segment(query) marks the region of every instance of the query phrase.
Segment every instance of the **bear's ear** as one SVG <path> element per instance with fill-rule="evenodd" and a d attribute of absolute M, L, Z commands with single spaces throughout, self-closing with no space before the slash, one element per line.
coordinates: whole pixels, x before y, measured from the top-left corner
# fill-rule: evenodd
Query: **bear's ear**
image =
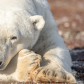
<path fill-rule="evenodd" d="M 42 16 L 38 15 L 34 15 L 36 16 L 31 16 L 30 19 L 33 24 L 35 28 L 35 29 L 40 30 L 42 30 L 43 26 L 44 28 L 45 22 L 45 21 Z"/>

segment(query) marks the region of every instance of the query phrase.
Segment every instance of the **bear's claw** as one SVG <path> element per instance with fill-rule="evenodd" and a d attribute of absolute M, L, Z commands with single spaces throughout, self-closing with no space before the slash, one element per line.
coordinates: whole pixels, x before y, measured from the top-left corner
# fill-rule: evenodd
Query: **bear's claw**
<path fill-rule="evenodd" d="M 64 71 L 65 70 L 60 69 L 56 69 L 52 70 L 53 69 L 47 69 L 40 67 L 38 69 L 34 71 L 32 77 L 34 82 L 42 83 L 46 82 L 47 83 L 53 83 L 57 82 L 62 83 L 76 83 L 76 81 L 72 74 Z"/>

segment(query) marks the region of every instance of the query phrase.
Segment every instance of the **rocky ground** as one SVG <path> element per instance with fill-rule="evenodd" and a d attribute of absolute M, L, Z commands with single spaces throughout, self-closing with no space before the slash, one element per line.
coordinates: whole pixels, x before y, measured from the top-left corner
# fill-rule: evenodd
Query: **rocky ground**
<path fill-rule="evenodd" d="M 76 77 L 77 81 L 77 82 L 82 83 L 84 83 L 84 48 L 74 48 L 76 49 L 71 49 L 69 50 L 70 52 L 73 64 L 72 68 L 74 76 Z"/>
<path fill-rule="evenodd" d="M 59 31 L 59 32 L 63 39 L 66 45 L 70 50 L 71 56 L 73 61 L 73 65 L 72 69 L 74 70 L 73 72 L 79 82 L 81 81 L 81 83 L 84 82 L 84 0 L 48 0 L 50 7 L 52 13 L 56 21 Z M 81 48 L 78 48 L 79 47 Z"/>

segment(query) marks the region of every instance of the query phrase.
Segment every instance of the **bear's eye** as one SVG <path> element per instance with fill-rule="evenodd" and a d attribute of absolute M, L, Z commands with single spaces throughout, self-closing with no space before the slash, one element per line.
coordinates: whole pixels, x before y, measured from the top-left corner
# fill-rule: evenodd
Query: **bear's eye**
<path fill-rule="evenodd" d="M 15 36 L 10 39 L 13 40 L 17 39 L 17 37 Z"/>

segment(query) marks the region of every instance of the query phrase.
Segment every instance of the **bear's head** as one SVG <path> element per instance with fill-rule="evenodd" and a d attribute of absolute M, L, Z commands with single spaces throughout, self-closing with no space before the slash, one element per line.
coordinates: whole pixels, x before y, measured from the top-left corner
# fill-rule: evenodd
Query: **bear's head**
<path fill-rule="evenodd" d="M 45 22 L 42 16 L 38 15 L 30 16 L 29 13 L 28 15 L 26 11 L 14 11 L 0 10 L 0 70 L 4 70 L 10 61 L 19 51 L 23 49 L 28 49 L 26 48 L 30 49 L 34 46 L 39 36 L 40 32 L 44 26 L 45 24 Z"/>

